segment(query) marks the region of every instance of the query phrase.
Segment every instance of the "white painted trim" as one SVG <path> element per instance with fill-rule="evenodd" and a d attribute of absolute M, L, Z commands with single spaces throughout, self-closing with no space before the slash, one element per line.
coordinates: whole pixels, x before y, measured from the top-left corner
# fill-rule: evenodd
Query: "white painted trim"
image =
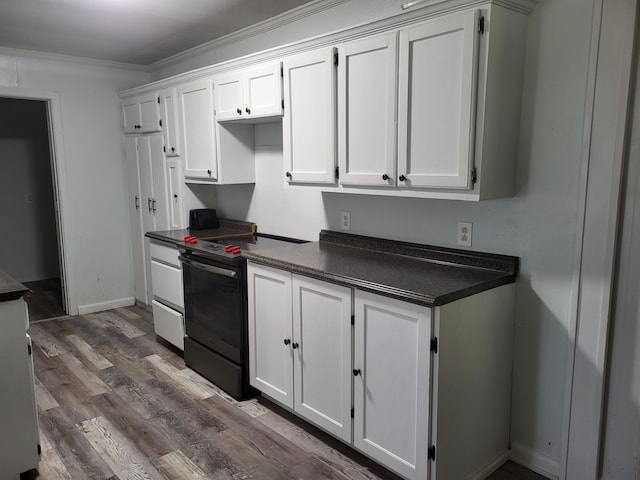
<path fill-rule="evenodd" d="M 534 450 L 529 447 L 519 443 L 513 442 L 510 459 L 515 462 L 531 470 L 552 480 L 556 480 L 559 478 L 560 464 L 557 460 Z"/>
<path fill-rule="evenodd" d="M 568 383 L 570 389 L 566 398 L 560 478 L 564 480 L 596 480 L 600 464 L 606 357 L 613 287 L 624 148 L 628 120 L 631 71 L 637 5 L 635 0 L 594 0 L 594 17 L 587 97 L 587 112 L 592 111 L 592 116 L 585 119 L 585 133 L 582 166 L 583 183 L 580 194 L 577 256 L 572 297 L 575 308 L 575 323 L 570 326 L 569 337 L 575 339 L 569 347 Z"/>
<path fill-rule="evenodd" d="M 520 0 L 446 0 L 433 5 L 429 5 L 376 20 L 362 23 L 345 28 L 249 54 L 167 77 L 136 87 L 118 92 L 121 98 L 130 97 L 151 91 L 174 86 L 182 82 L 188 81 L 254 65 L 264 62 L 279 60 L 289 56 L 300 54 L 327 47 L 335 47 L 342 43 L 355 41 L 363 38 L 387 33 L 447 14 L 477 8 L 486 8 L 491 4 L 498 4 L 527 15 L 531 10 L 525 9 L 519 4 Z M 188 59 L 192 56 L 187 52 L 174 56 L 172 62 L 159 67 L 170 66 L 174 63 Z M 256 35 L 255 31 L 248 29 L 245 34 L 246 38 Z M 155 68 L 155 64 L 149 70 L 152 77 Z M 215 48 L 216 44 L 210 44 L 209 49 Z"/>
<path fill-rule="evenodd" d="M 476 473 L 471 477 L 467 480 L 483 480 L 490 476 L 494 472 L 510 459 L 511 452 L 507 450 L 496 458 L 482 469 Z"/>
<path fill-rule="evenodd" d="M 78 315 L 82 315 L 104 311 L 123 307 L 132 306 L 136 304 L 135 297 L 128 297 L 124 298 L 118 299 L 93 304 L 83 305 L 78 306 Z"/>
<path fill-rule="evenodd" d="M 70 201 L 67 195 L 68 190 L 67 185 L 65 154 L 64 148 L 60 94 L 53 92 L 11 87 L 0 87 L 0 97 L 46 101 L 48 105 L 50 136 L 50 141 L 53 148 L 51 155 L 53 165 L 55 186 L 54 191 L 58 205 L 56 222 L 58 227 L 59 251 L 62 276 L 65 280 L 65 303 L 68 315 L 74 315 L 78 313 L 77 298 L 77 282 L 75 272 L 71 231 L 70 220 Z"/>
<path fill-rule="evenodd" d="M 0 47 L 0 55 L 30 58 L 41 60 L 46 60 L 58 62 L 68 62 L 80 64 L 107 67 L 146 72 L 150 69 L 147 66 L 127 63 L 96 59 L 52 53 L 30 50 L 15 49 L 6 47 Z"/>

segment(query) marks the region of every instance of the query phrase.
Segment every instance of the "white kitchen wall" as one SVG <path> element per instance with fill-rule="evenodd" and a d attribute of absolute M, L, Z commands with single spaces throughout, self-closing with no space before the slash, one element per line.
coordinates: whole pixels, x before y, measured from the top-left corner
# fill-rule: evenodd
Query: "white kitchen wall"
<path fill-rule="evenodd" d="M 94 305 L 111 304 L 133 296 L 132 261 L 127 206 L 128 198 L 122 136 L 122 124 L 118 91 L 148 82 L 148 73 L 122 67 L 76 61 L 60 57 L 28 55 L 2 50 L 0 54 L 0 96 L 22 91 L 37 92 L 53 92 L 59 96 L 63 152 L 59 152 L 60 169 L 66 176 L 66 191 L 62 192 L 68 200 L 65 215 L 68 227 L 66 239 L 71 252 L 69 263 L 73 271 L 68 273 L 74 280 L 77 305 L 89 309 Z M 3 225 L 3 233 L 11 226 Z"/>
<path fill-rule="evenodd" d="M 53 194 L 46 103 L 39 101 L 0 98 L 0 183 L 0 214 L 4 234 L 0 236 L 0 268 L 20 282 L 27 282 L 59 277 L 58 250 Z"/>
<path fill-rule="evenodd" d="M 578 195 L 589 47 L 594 3 L 581 0 L 541 0 L 530 16 L 517 174 L 517 193 L 513 198 L 479 203 L 321 193 L 316 190 L 288 189 L 284 187 L 281 142 L 273 125 L 256 127 L 256 164 L 257 180 L 255 186 L 231 186 L 218 188 L 218 209 L 223 213 L 255 221 L 261 231 L 315 240 L 321 228 L 339 229 L 340 211 L 351 211 L 351 233 L 437 245 L 455 247 L 457 221 L 473 222 L 473 249 L 518 256 L 522 262 L 517 291 L 512 424 L 513 455 L 516 459 L 551 476 L 558 475 L 561 450 L 566 368 L 576 224 L 578 212 Z M 305 31 L 312 35 L 387 14 L 401 2 L 372 2 L 353 0 L 329 10 L 235 44 L 211 50 L 208 57 L 220 60 L 269 46 L 277 39 L 282 44 L 298 40 Z M 201 65 L 197 56 L 187 58 L 179 65 L 185 69 Z M 154 74 L 155 79 L 175 70 L 160 68 Z"/>

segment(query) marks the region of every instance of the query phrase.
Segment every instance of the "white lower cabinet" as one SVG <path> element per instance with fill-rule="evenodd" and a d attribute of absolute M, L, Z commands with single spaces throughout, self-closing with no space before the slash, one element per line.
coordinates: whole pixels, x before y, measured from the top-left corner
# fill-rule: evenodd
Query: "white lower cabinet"
<path fill-rule="evenodd" d="M 185 334 L 184 319 L 184 297 L 181 265 L 178 259 L 179 253 L 178 249 L 167 244 L 151 241 L 150 246 L 150 265 L 153 299 L 151 303 L 153 315 L 155 333 L 181 350 L 184 350 L 184 338 Z"/>
<path fill-rule="evenodd" d="M 366 292 L 355 290 L 354 295 L 355 318 L 354 339 L 354 444 L 357 448 L 403 476 L 410 479 L 428 478 L 428 460 L 427 456 L 430 403 L 429 389 L 431 366 L 430 342 L 432 329 L 432 309 Z"/>
<path fill-rule="evenodd" d="M 248 272 L 250 383 L 266 395 L 292 409 L 303 417 L 347 442 L 351 442 L 351 289 L 296 275 L 277 269 L 249 264 Z"/>
<path fill-rule="evenodd" d="M 248 262 L 248 283 L 250 382 L 266 396 L 290 409 L 406 479 L 415 480 L 480 480 L 486 478 L 509 458 L 509 432 L 512 346 L 515 284 L 508 284 L 437 307 L 427 307 L 294 274 L 290 272 Z"/>

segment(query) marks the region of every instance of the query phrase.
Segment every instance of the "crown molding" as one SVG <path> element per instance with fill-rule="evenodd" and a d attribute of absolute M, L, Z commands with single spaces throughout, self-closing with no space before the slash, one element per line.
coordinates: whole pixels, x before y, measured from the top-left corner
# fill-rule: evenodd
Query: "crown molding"
<path fill-rule="evenodd" d="M 326 10 L 330 9 L 339 4 L 345 3 L 351 0 L 317 0 L 293 9 L 271 18 L 216 39 L 197 46 L 148 65 L 147 67 L 149 71 L 171 65 L 198 55 L 207 51 L 225 46 L 264 33 L 268 32 Z"/>
<path fill-rule="evenodd" d="M 149 67 L 142 65 L 118 62 L 66 55 L 30 50 L 16 49 L 4 47 L 0 47 L 0 55 L 46 60 L 96 66 L 123 69 L 133 71 L 149 72 Z"/>

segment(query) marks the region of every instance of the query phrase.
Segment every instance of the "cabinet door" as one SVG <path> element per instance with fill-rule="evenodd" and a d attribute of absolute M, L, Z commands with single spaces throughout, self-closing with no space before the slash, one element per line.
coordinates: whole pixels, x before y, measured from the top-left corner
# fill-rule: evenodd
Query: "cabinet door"
<path fill-rule="evenodd" d="M 245 114 L 253 118 L 271 116 L 278 116 L 282 115 L 282 69 L 280 61 L 268 65 L 250 69 L 243 74 L 244 105 Z"/>
<path fill-rule="evenodd" d="M 175 158 L 171 160 L 167 159 L 167 180 L 169 208 L 169 229 L 181 229 L 186 228 L 184 220 L 182 186 L 183 180 L 181 166 L 179 160 Z"/>
<path fill-rule="evenodd" d="M 148 304 L 147 293 L 147 276 L 146 278 L 143 222 L 142 215 L 145 204 L 142 200 L 141 193 L 140 178 L 137 147 L 138 143 L 137 137 L 133 136 L 126 136 L 124 140 L 125 152 L 125 159 L 127 170 L 127 177 L 129 196 L 129 214 L 131 229 L 132 250 L 133 256 L 132 260 L 133 264 L 134 288 L 135 298 L 145 304 Z"/>
<path fill-rule="evenodd" d="M 159 134 L 149 136 L 149 140 L 150 156 L 152 168 L 152 186 L 153 190 L 152 213 L 154 221 L 153 226 L 154 230 L 168 230 L 170 225 L 169 220 L 169 198 L 167 182 L 167 173 L 164 153 L 162 136 Z"/>
<path fill-rule="evenodd" d="M 348 44 L 339 48 L 338 83 L 338 116 L 340 183 L 347 185 L 360 185 L 391 186 L 395 185 L 396 145 L 396 83 L 397 61 L 397 34 L 394 33 Z"/>
<path fill-rule="evenodd" d="M 293 341 L 298 346 L 294 350 L 294 408 L 297 413 L 347 442 L 351 442 L 351 385 L 352 381 L 351 364 L 351 289 L 312 279 L 293 275 Z"/>
<path fill-rule="evenodd" d="M 247 269 L 248 293 L 249 343 L 249 356 L 250 384 L 288 407 L 293 408 L 293 347 L 291 297 L 291 274 L 280 270 L 249 263 Z"/>
<path fill-rule="evenodd" d="M 137 138 L 137 147 L 139 168 L 140 180 L 140 190 L 143 233 L 155 230 L 155 225 L 153 207 L 154 192 L 153 189 L 153 171 L 152 156 L 151 137 L 145 135 Z"/>
<path fill-rule="evenodd" d="M 400 32 L 399 97 L 399 174 L 407 179 L 399 184 L 411 187 L 470 188 L 473 163 L 475 119 L 475 96 L 478 33 L 477 28 L 477 12 L 471 11 L 447 16 Z"/>
<path fill-rule="evenodd" d="M 431 309 L 356 290 L 355 295 L 354 368 L 354 443 L 357 448 L 409 479 L 428 478 L 427 446 L 430 405 L 430 394 L 429 390 L 431 365 L 430 342 L 432 327 Z"/>
<path fill-rule="evenodd" d="M 123 114 L 123 129 L 124 133 L 138 133 L 139 131 L 141 121 L 140 112 L 140 106 L 136 98 L 124 100 L 121 105 Z"/>
<path fill-rule="evenodd" d="M 303 54 L 287 59 L 283 62 L 284 73 L 285 109 L 283 120 L 283 151 L 287 181 L 291 184 L 299 183 L 332 184 L 336 182 L 335 170 L 336 164 L 336 84 L 335 48 L 329 48 L 314 52 Z"/>
<path fill-rule="evenodd" d="M 162 129 L 164 140 L 165 153 L 167 157 L 181 156 L 181 142 L 178 118 L 177 93 L 175 88 L 169 88 L 159 92 L 161 116 L 162 122 Z"/>
<path fill-rule="evenodd" d="M 244 106 L 243 89 L 243 80 L 242 73 L 239 71 L 221 75 L 214 76 L 215 108 L 215 117 L 217 121 L 231 120 L 235 120 L 247 117 Z"/>
<path fill-rule="evenodd" d="M 216 180 L 218 176 L 215 141 L 214 116 L 212 84 L 210 79 L 202 79 L 178 86 L 179 112 L 183 143 L 183 163 L 185 177 L 199 179 Z"/>
<path fill-rule="evenodd" d="M 140 123 L 141 127 L 138 131 L 142 133 L 160 132 L 160 122 L 159 99 L 155 93 L 139 96 L 138 99 L 140 106 Z"/>

